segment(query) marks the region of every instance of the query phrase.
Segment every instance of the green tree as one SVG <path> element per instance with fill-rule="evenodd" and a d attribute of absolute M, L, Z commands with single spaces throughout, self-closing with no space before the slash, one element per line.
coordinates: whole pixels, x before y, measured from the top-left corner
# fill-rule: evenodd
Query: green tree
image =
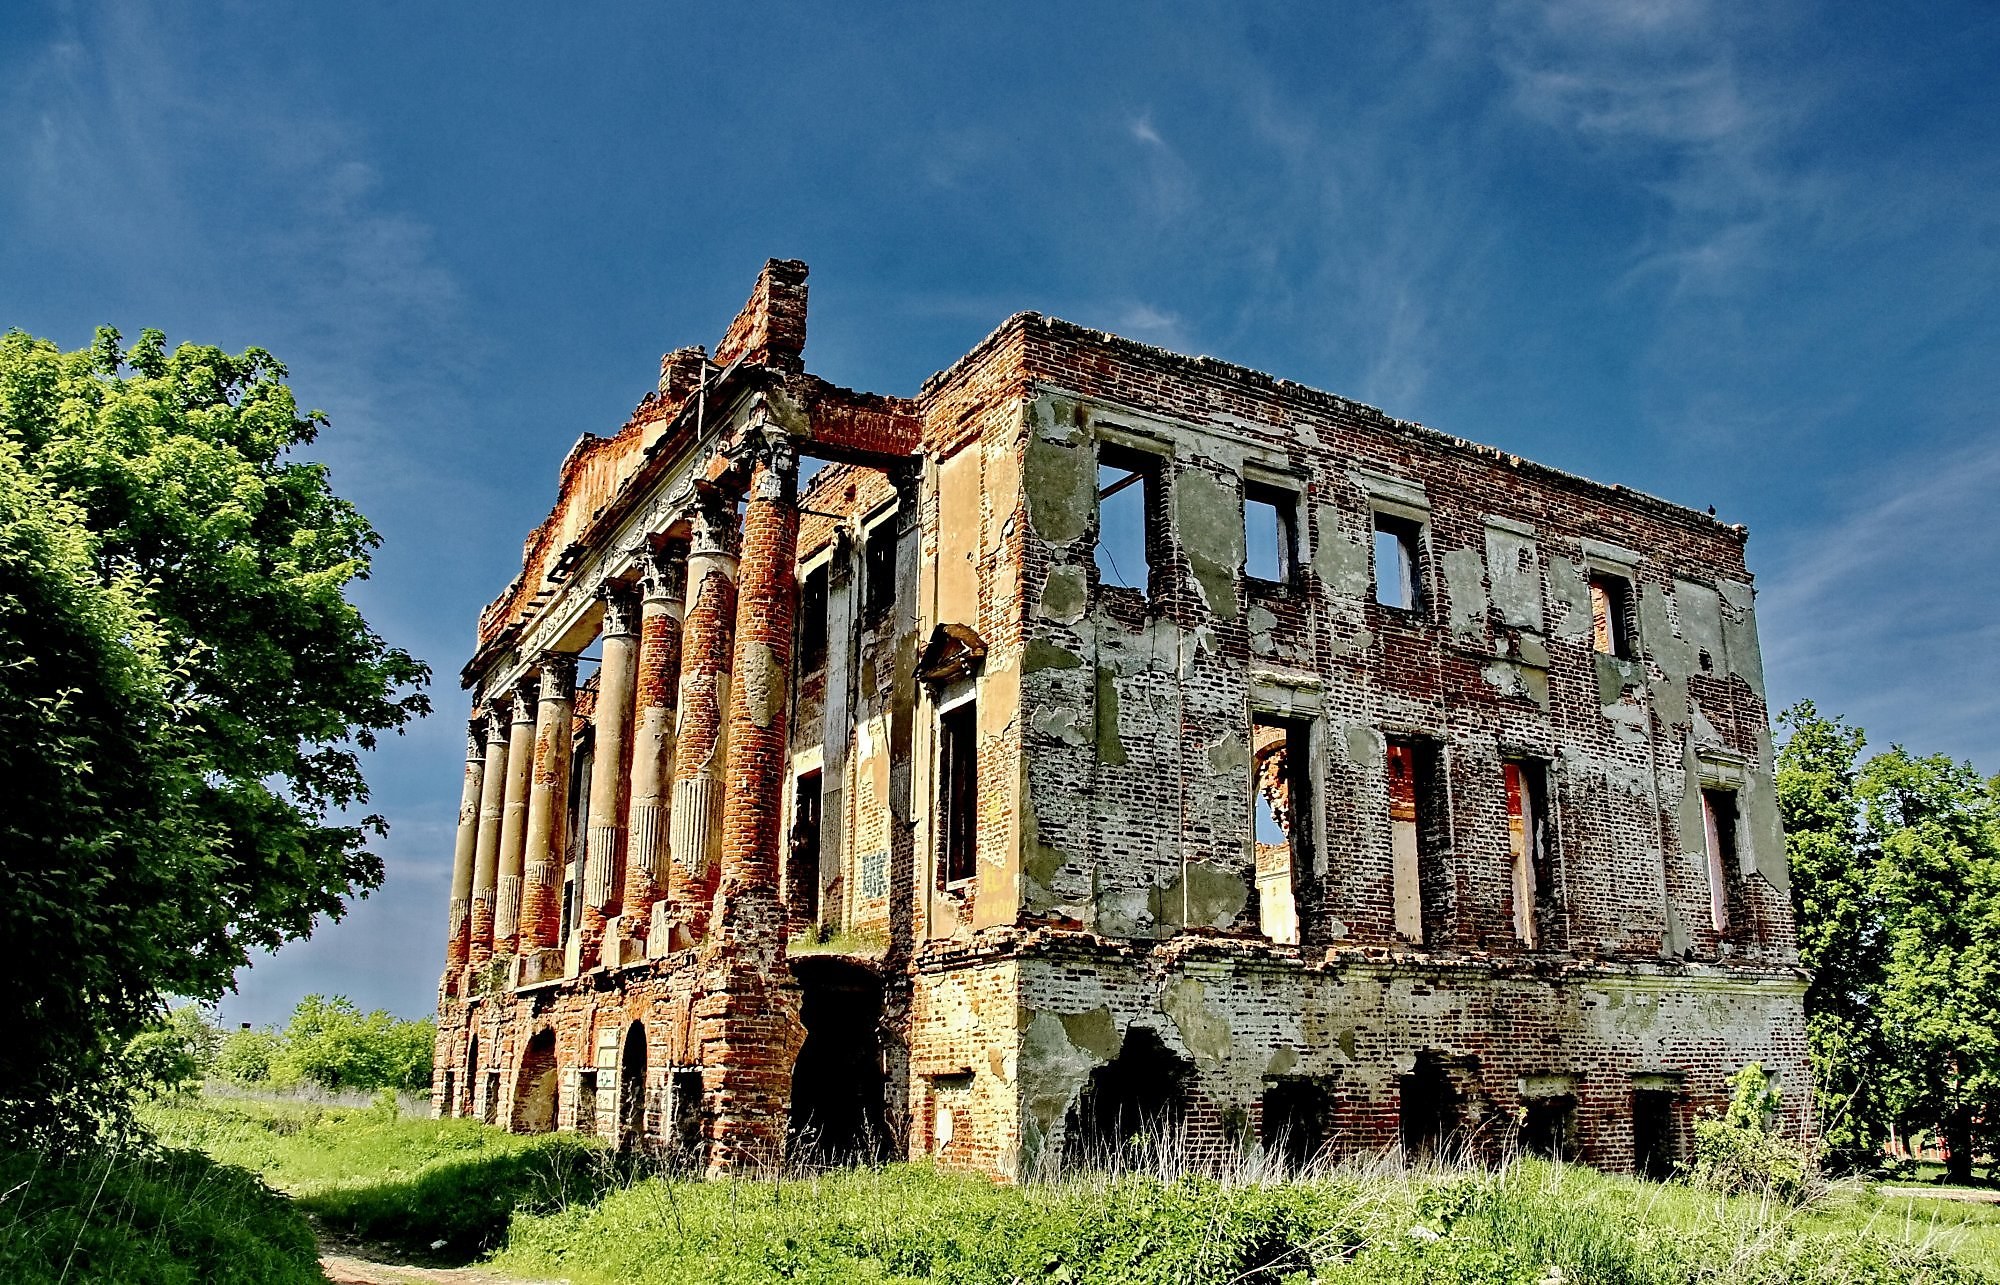
<path fill-rule="evenodd" d="M 162 994 L 216 998 L 255 948 L 277 947 L 380 883 L 383 869 L 368 840 L 384 831 L 379 817 L 355 814 L 369 798 L 358 754 L 427 709 L 427 668 L 377 635 L 346 595 L 380 541 L 363 516 L 332 491 L 324 466 L 297 457 L 327 423 L 319 412 L 299 412 L 279 362 L 255 347 L 235 356 L 145 332 L 128 356 L 111 329 L 75 353 L 15 331 L 0 337 L 0 869 L 11 894 L 0 902 L 0 930 L 20 968 L 0 1003 L 0 1138 L 79 1139 L 118 1114 L 118 1074 L 129 1040 L 162 1010 Z"/>
<path fill-rule="evenodd" d="M 1876 893 L 1882 905 L 1884 970 L 1877 1003 L 1887 1065 L 1884 1086 L 1898 1120 L 1936 1126 L 1946 1141 L 1951 1181 L 1970 1182 L 1975 1152 L 1991 1146 L 2000 1118 L 2000 781 L 1983 781 L 1970 766 L 1942 756 L 1914 757 L 1899 747 L 1869 760 L 1855 784 L 1871 840 Z"/>
<path fill-rule="evenodd" d="M 215 1075 L 239 1085 L 256 1085 L 266 1083 L 271 1077 L 273 1064 L 282 1046 L 281 1037 L 273 1030 L 239 1029 L 225 1036 L 217 1053 L 213 1068 Z"/>
<path fill-rule="evenodd" d="M 282 1042 L 272 1060 L 271 1079 L 280 1086 L 307 1082 L 331 1091 L 389 1089 L 414 1092 L 430 1084 L 435 1028 L 431 1021 L 402 1021 L 382 1009 L 363 1014 L 349 998 L 312 994 L 301 999 L 283 1033 Z"/>
<path fill-rule="evenodd" d="M 1874 865 L 1863 858 L 1862 810 L 1855 786 L 1864 733 L 1840 719 L 1821 716 L 1812 702 L 1805 700 L 1778 715 L 1785 737 L 1777 755 L 1776 786 L 1785 829 L 1802 962 L 1814 974 L 1806 998 L 1809 1045 L 1814 1072 L 1817 1110 L 1830 1163 L 1845 1170 L 1876 1165 L 1891 1122 L 1883 1078 L 1884 1054 L 1877 1002 L 1883 979 L 1885 930 L 1882 903 L 1874 888 Z"/>

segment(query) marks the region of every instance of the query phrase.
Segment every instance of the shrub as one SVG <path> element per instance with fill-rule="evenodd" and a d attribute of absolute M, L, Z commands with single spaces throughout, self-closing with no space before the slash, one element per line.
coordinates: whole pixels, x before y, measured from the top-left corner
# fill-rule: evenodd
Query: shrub
<path fill-rule="evenodd" d="M 232 1032 L 225 1036 L 216 1055 L 212 1069 L 215 1075 L 229 1082 L 246 1086 L 263 1084 L 271 1078 L 273 1063 L 282 1045 L 281 1037 L 275 1031 L 243 1029 Z"/>
<path fill-rule="evenodd" d="M 414 1093 L 429 1088 L 435 1031 L 432 1021 L 403 1021 L 381 1009 L 364 1014 L 347 998 L 315 995 L 308 995 L 298 1004 L 271 1059 L 270 1080 L 281 1086 L 307 1082 L 327 1090 L 390 1088 Z"/>
<path fill-rule="evenodd" d="M 1723 1117 L 1698 1120 L 1695 1126 L 1694 1162 L 1690 1176 L 1695 1185 L 1721 1193 L 1764 1196 L 1795 1205 L 1818 1190 L 1819 1177 L 1812 1153 L 1804 1146 L 1781 1135 L 1774 1127 L 1780 1101 L 1780 1087 L 1754 1061 L 1731 1077 L 1732 1100 Z"/>

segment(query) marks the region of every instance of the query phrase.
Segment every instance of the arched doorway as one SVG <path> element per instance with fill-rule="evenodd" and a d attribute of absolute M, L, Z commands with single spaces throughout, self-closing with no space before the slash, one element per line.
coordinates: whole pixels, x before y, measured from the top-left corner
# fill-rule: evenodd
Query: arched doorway
<path fill-rule="evenodd" d="M 475 1033 L 469 1037 L 465 1063 L 465 1116 L 476 1117 L 479 1113 L 479 1036 Z"/>
<path fill-rule="evenodd" d="M 802 991 L 802 1020 L 807 1033 L 793 1072 L 787 1147 L 788 1156 L 797 1162 L 828 1165 L 879 1162 L 891 1153 L 884 1111 L 884 1076 L 879 1035 L 883 997 L 880 977 L 864 964 L 836 956 L 806 956 L 790 961 Z"/>
<path fill-rule="evenodd" d="M 514 1132 L 525 1133 L 550 1132 L 555 1128 L 558 1080 L 554 1030 L 545 1028 L 530 1040 L 523 1052 L 517 1081 L 511 1126 Z"/>
<path fill-rule="evenodd" d="M 629 1027 L 624 1043 L 620 1063 L 620 1085 L 618 1107 L 619 1146 L 628 1149 L 642 1145 L 648 1137 L 646 1117 L 647 1045 L 643 1023 L 635 1021 Z"/>
<path fill-rule="evenodd" d="M 1147 1160 L 1161 1147 L 1179 1147 L 1195 1070 L 1191 1063 L 1169 1050 L 1154 1029 L 1135 1025 L 1127 1030 L 1116 1058 L 1092 1071 L 1066 1116 L 1063 1153 L 1066 1166 L 1120 1168 Z"/>

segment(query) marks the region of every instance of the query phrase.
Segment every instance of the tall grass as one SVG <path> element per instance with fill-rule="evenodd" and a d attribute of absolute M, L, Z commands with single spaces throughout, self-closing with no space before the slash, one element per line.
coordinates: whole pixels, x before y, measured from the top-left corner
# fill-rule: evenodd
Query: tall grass
<path fill-rule="evenodd" d="M 128 1149 L 67 1160 L 19 1153 L 0 1154 L 0 1279 L 15 1285 L 80 1282 L 128 1282 L 147 1285 L 273 1285 L 322 1281 L 311 1231 L 295 1209 L 251 1174 L 192 1151 Z"/>

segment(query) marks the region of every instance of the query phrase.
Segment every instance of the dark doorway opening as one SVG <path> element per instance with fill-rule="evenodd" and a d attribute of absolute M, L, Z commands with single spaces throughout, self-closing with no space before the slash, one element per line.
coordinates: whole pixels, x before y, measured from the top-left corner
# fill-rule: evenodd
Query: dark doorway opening
<path fill-rule="evenodd" d="M 546 1029 L 533 1036 L 524 1050 L 518 1076 L 513 1110 L 512 1127 L 515 1132 L 526 1133 L 551 1132 L 555 1127 L 558 1074 L 554 1031 Z"/>
<path fill-rule="evenodd" d="M 462 1110 L 453 1112 L 469 1117 L 476 1116 L 479 1108 L 477 1100 L 479 1089 L 479 1037 L 475 1034 L 468 1040 L 465 1067 L 465 1102 Z"/>
<path fill-rule="evenodd" d="M 1678 1160 L 1675 1136 L 1672 1091 L 1664 1089 L 1638 1089 L 1633 1094 L 1634 1172 L 1651 1180 L 1664 1181 L 1673 1176 Z"/>
<path fill-rule="evenodd" d="M 1326 1084 L 1310 1079 L 1282 1079 L 1270 1085 L 1263 1095 L 1261 1107 L 1261 1138 L 1267 1155 L 1288 1174 L 1299 1174 L 1329 1154 L 1333 1138 L 1334 1097 Z"/>
<path fill-rule="evenodd" d="M 458 1114 L 455 1098 L 456 1083 L 454 1073 L 450 1070 L 443 1071 L 440 1114 L 446 1118 Z"/>
<path fill-rule="evenodd" d="M 823 1165 L 875 1163 L 886 1159 L 891 1151 L 884 1110 L 884 1072 L 879 1035 L 882 1001 L 881 979 L 866 966 L 835 956 L 805 956 L 792 960 L 793 972 L 802 989 L 802 1020 L 807 1034 L 793 1071 L 787 1150 L 789 1158 L 801 1163 Z"/>
<path fill-rule="evenodd" d="M 1401 1142 L 1406 1158 L 1412 1162 L 1435 1160 L 1446 1154 L 1460 1132 L 1462 1099 L 1439 1054 L 1431 1050 L 1421 1050 L 1411 1073 L 1399 1077 Z"/>
<path fill-rule="evenodd" d="M 822 793 L 822 773 L 816 770 L 797 777 L 795 784 L 793 817 L 788 846 L 785 890 L 794 932 L 816 929 L 820 921 Z"/>
<path fill-rule="evenodd" d="M 669 1127 L 667 1131 L 667 1158 L 671 1167 L 683 1171 L 692 1171 L 703 1166 L 705 1158 L 703 1146 L 703 1078 L 700 1069 L 686 1068 L 673 1071 L 669 1081 Z"/>
<path fill-rule="evenodd" d="M 585 1136 L 594 1136 L 598 1132 L 597 1087 L 598 1074 L 595 1068 L 587 1068 L 578 1073 L 578 1086 L 576 1132 Z"/>
<path fill-rule="evenodd" d="M 1576 1157 L 1575 1139 L 1577 1103 L 1574 1096 L 1562 1094 L 1525 1099 L 1523 1120 L 1519 1132 L 1520 1147 L 1525 1153 L 1552 1160 L 1569 1161 Z"/>
<path fill-rule="evenodd" d="M 1184 1125 L 1195 1071 L 1191 1064 L 1168 1049 L 1154 1030 L 1136 1024 L 1127 1031 L 1117 1057 L 1092 1071 L 1069 1111 L 1065 1127 L 1064 1156 L 1065 1165 L 1121 1168 L 1145 1157 L 1148 1148 L 1176 1141 Z"/>
<path fill-rule="evenodd" d="M 485 1102 L 481 1117 L 483 1122 L 490 1125 L 498 1123 L 499 1116 L 502 1078 L 499 1069 L 488 1070 L 486 1078 Z"/>
<path fill-rule="evenodd" d="M 646 1114 L 647 1043 L 643 1024 L 634 1020 L 629 1029 L 624 1043 L 620 1066 L 619 1121 L 619 1145 L 627 1150 L 643 1145 L 648 1137 Z"/>

